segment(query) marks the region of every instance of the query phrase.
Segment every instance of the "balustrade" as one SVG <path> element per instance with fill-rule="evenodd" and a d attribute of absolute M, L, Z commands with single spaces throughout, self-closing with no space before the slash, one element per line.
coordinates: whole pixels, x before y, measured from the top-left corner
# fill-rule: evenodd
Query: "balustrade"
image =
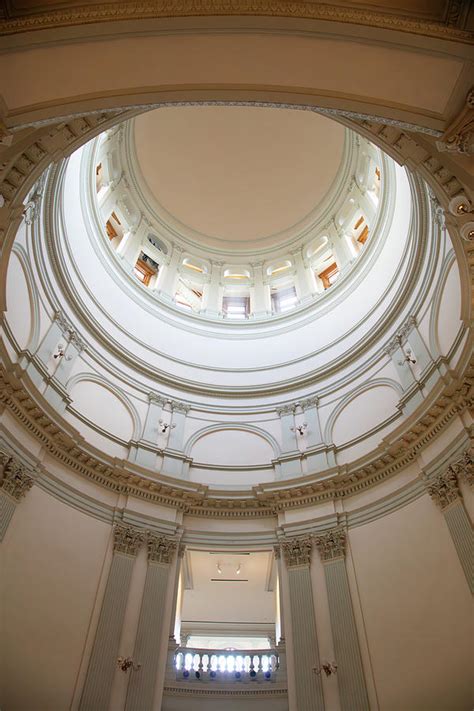
<path fill-rule="evenodd" d="M 180 647 L 175 651 L 174 660 L 177 680 L 222 681 L 233 682 L 237 681 L 246 682 L 273 682 L 277 680 L 277 674 L 280 664 L 279 656 L 276 650 L 271 649 L 261 650 L 219 650 L 201 649 L 186 647 Z"/>

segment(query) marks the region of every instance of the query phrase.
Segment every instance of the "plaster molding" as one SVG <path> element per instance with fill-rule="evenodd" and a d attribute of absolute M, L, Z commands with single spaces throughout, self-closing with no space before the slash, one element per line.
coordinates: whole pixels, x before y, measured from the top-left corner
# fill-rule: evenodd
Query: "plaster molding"
<path fill-rule="evenodd" d="M 247 492 L 220 491 L 176 480 L 172 483 L 169 477 L 147 477 L 137 466 L 102 455 L 100 459 L 81 439 L 65 432 L 37 403 L 23 385 L 3 371 L 0 375 L 2 379 L 0 400 L 43 446 L 51 454 L 78 472 L 108 489 L 172 507 L 196 516 L 233 518 L 270 516 L 289 508 L 307 506 L 359 493 L 390 477 L 415 460 L 419 454 L 453 419 L 473 404 L 472 379 L 468 376 L 429 405 L 418 421 L 379 450 L 374 452 L 366 464 L 345 467 L 344 473 L 329 469 L 323 478 L 319 475 L 254 487 Z"/>
<path fill-rule="evenodd" d="M 22 499 L 31 488 L 34 482 L 34 478 L 22 463 L 15 457 L 4 451 L 0 451 L 0 467 L 2 467 L 2 472 L 0 482 L 0 490 L 12 497 L 17 503 Z"/>
<path fill-rule="evenodd" d="M 389 342 L 387 346 L 385 347 L 385 351 L 389 356 L 393 355 L 396 351 L 407 339 L 412 330 L 416 327 L 417 323 L 416 315 L 410 315 L 402 325 L 397 331 L 395 335 Z"/>
<path fill-rule="evenodd" d="M 118 523 L 113 526 L 113 534 L 114 540 L 113 545 L 115 553 L 123 553 L 132 556 L 136 556 L 142 543 L 145 541 L 145 532 L 138 529 L 132 526 L 119 524 Z"/>
<path fill-rule="evenodd" d="M 463 479 L 472 487 L 474 484 L 474 461 L 472 451 L 473 450 L 467 449 L 460 458 L 451 464 L 449 468 L 458 478 Z"/>
<path fill-rule="evenodd" d="M 427 484 L 427 489 L 429 494 L 433 500 L 441 510 L 445 509 L 451 504 L 461 498 L 461 494 L 458 485 L 456 473 L 449 467 L 444 473 L 440 474 L 433 480 Z"/>
<path fill-rule="evenodd" d="M 176 540 L 171 539 L 165 536 L 158 536 L 154 534 L 148 533 L 146 538 L 147 546 L 148 561 L 158 563 L 167 564 L 171 563 L 175 552 L 178 545 Z M 182 553 L 184 556 L 184 546 Z"/>
<path fill-rule="evenodd" d="M 448 128 L 439 141 L 437 141 L 437 147 L 441 152 L 458 153 L 470 156 L 474 154 L 474 86 L 467 95 L 464 107 Z"/>
<path fill-rule="evenodd" d="M 314 541 L 323 562 L 331 561 L 331 560 L 345 557 L 346 549 L 346 531 L 342 528 L 336 528 L 320 535 L 314 537 Z"/>
<path fill-rule="evenodd" d="M 282 539 L 280 545 L 288 568 L 300 566 L 310 566 L 313 544 L 312 538 L 307 536 L 306 536 L 289 539 Z"/>

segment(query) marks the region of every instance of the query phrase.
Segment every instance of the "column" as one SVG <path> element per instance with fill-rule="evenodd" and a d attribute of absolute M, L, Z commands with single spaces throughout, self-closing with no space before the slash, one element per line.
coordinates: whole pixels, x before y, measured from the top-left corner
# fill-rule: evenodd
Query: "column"
<path fill-rule="evenodd" d="M 168 264 L 160 270 L 156 287 L 157 292 L 170 300 L 174 299 L 176 291 L 176 287 L 179 274 L 178 270 L 182 259 L 182 250 L 178 246 L 174 245 Z"/>
<path fill-rule="evenodd" d="M 315 544 L 319 552 L 324 567 L 334 647 L 336 658 L 338 684 L 342 711 L 367 711 L 369 707 L 368 698 L 362 662 L 345 561 L 346 534 L 343 529 L 334 529 L 315 538 Z"/>
<path fill-rule="evenodd" d="M 113 528 L 114 544 L 114 552 L 105 591 L 94 641 L 79 708 L 82 711 L 100 711 L 108 709 L 113 680 L 117 664 L 118 652 L 132 572 L 138 550 L 145 537 L 145 533 L 130 526 L 118 524 Z"/>
<path fill-rule="evenodd" d="M 31 488 L 33 484 L 33 477 L 29 474 L 24 466 L 15 458 L 4 452 L 0 452 L 0 467 L 2 467 L 2 472 L 0 482 L 0 543 L 3 539 L 18 504 L 21 500 Z"/>
<path fill-rule="evenodd" d="M 211 269 L 210 280 L 205 286 L 203 297 L 203 312 L 216 316 L 220 314 L 222 310 L 222 289 L 220 285 L 222 266 L 223 268 L 223 262 L 213 261 L 211 263 Z"/>
<path fill-rule="evenodd" d="M 297 707 L 298 711 L 324 711 L 324 703 L 321 676 L 316 673 L 320 666 L 310 569 L 312 546 L 311 537 L 301 537 L 282 541 L 281 547 L 284 554 L 288 570 L 294 662 Z"/>
<path fill-rule="evenodd" d="M 262 318 L 271 314 L 271 306 L 270 285 L 266 281 L 266 280 L 263 268 L 263 262 L 252 263 L 253 271 L 253 278 L 254 284 L 251 290 L 251 310 L 255 318 Z"/>
<path fill-rule="evenodd" d="M 276 561 L 277 573 L 278 595 L 278 608 L 277 612 L 279 617 L 278 622 L 279 630 L 276 628 L 276 642 L 277 646 L 281 642 L 285 643 L 285 620 L 284 609 L 282 601 L 282 564 L 280 546 L 274 546 L 274 552 Z"/>
<path fill-rule="evenodd" d="M 177 542 L 164 536 L 149 534 L 147 539 L 148 555 L 148 566 L 133 657 L 135 664 L 140 665 L 139 669 L 131 674 L 125 706 L 125 711 L 143 711 L 147 709 L 152 709 L 163 633 L 166 625 L 163 615 L 166 601 L 170 566 L 177 546 Z"/>
<path fill-rule="evenodd" d="M 314 278 L 310 269 L 306 267 L 301 252 L 297 251 L 292 253 L 292 255 L 295 271 L 295 286 L 298 298 L 301 302 L 305 302 L 309 300 L 315 290 Z"/>
<path fill-rule="evenodd" d="M 294 476 L 301 474 L 301 453 L 299 452 L 294 425 L 295 423 L 294 416 L 296 405 L 290 404 L 276 409 L 281 421 L 281 447 L 282 451 L 279 459 L 282 478 Z"/>
<path fill-rule="evenodd" d="M 472 463 L 469 456 L 464 455 L 461 459 L 449 466 L 446 471 L 431 479 L 425 481 L 428 492 L 435 503 L 439 507 L 443 514 L 449 530 L 468 584 L 472 593 L 474 593 L 474 572 L 473 568 L 474 558 L 474 539 L 473 530 L 468 516 L 463 504 L 458 484 L 457 476 L 467 470 L 467 478 L 472 475 Z"/>
<path fill-rule="evenodd" d="M 150 468 L 155 468 L 158 448 L 158 426 L 166 400 L 167 399 L 154 392 L 149 392 L 148 397 L 149 405 L 141 438 L 137 443 L 137 449 L 135 459 L 136 463 L 142 466 Z"/>

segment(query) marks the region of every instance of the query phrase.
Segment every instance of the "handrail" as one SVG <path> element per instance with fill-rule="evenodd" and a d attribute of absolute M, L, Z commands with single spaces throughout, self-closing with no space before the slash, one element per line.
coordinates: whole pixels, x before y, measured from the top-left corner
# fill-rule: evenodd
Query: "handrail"
<path fill-rule="evenodd" d="M 274 680 L 277 671 L 280 665 L 279 652 L 275 649 L 228 650 L 222 649 L 208 649 L 192 647 L 179 647 L 175 650 L 174 663 L 177 679 L 219 680 L 266 681 Z"/>

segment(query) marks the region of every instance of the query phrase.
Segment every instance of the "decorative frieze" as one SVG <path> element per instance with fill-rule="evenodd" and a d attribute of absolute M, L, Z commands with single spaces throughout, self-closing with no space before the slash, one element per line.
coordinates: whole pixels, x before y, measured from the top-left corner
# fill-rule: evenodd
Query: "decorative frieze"
<path fill-rule="evenodd" d="M 133 556 L 136 556 L 141 545 L 145 540 L 146 536 L 145 532 L 128 525 L 116 524 L 113 529 L 114 539 L 114 552 L 123 553 Z"/>
<path fill-rule="evenodd" d="M 147 540 L 148 558 L 149 562 L 154 562 L 170 564 L 172 561 L 174 553 L 177 547 L 177 542 L 174 540 L 166 537 L 148 533 Z"/>
<path fill-rule="evenodd" d="M 446 471 L 438 475 L 436 478 L 429 482 L 427 488 L 430 495 L 433 500 L 439 507 L 442 510 L 446 509 L 450 504 L 459 499 L 461 495 L 458 486 L 457 478 L 456 474 L 450 466 Z"/>
<path fill-rule="evenodd" d="M 31 488 L 33 484 L 33 477 L 27 471 L 23 464 L 14 458 L 2 452 L 0 455 L 0 462 L 3 466 L 2 478 L 0 482 L 0 487 L 4 492 L 8 494 L 18 502 Z"/>
<path fill-rule="evenodd" d="M 346 531 L 341 528 L 337 529 L 333 529 L 323 534 L 314 537 L 314 541 L 323 562 L 344 557 L 346 548 Z"/>
<path fill-rule="evenodd" d="M 311 557 L 313 544 L 310 536 L 304 536 L 306 537 L 301 537 L 289 539 L 282 541 L 281 546 L 285 559 L 286 563 L 288 567 L 303 566 L 309 566 L 311 562 Z"/>

